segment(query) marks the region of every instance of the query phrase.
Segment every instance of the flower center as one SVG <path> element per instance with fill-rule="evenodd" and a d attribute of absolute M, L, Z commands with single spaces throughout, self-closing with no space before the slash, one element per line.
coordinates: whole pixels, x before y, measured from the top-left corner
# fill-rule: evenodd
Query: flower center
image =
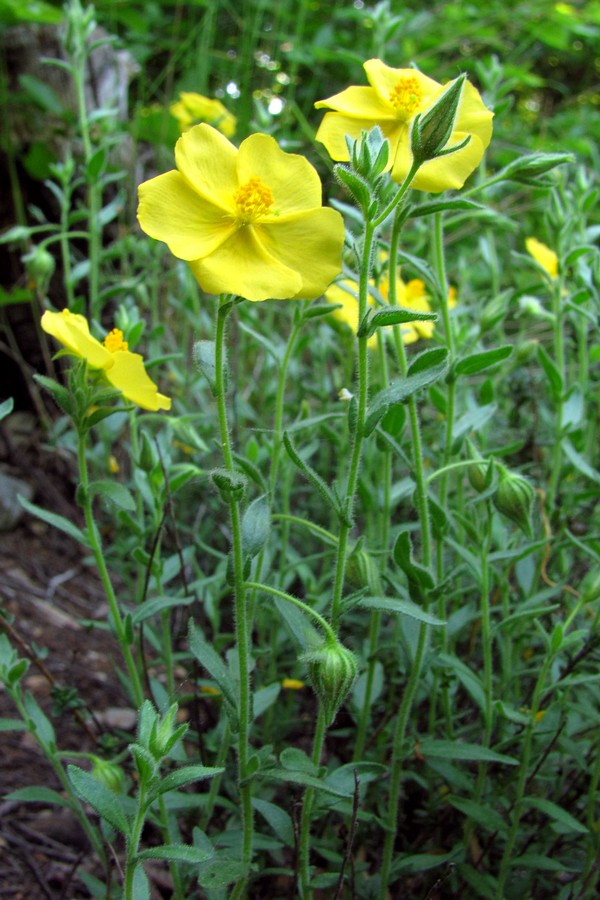
<path fill-rule="evenodd" d="M 389 101 L 396 111 L 399 118 L 404 121 L 408 121 L 419 109 L 423 101 L 423 94 L 417 77 L 406 77 L 400 79 L 390 92 L 389 97 Z"/>
<path fill-rule="evenodd" d="M 239 220 L 241 224 L 250 224 L 267 212 L 273 204 L 274 200 L 271 190 L 257 177 L 252 177 L 234 193 L 233 199 L 237 209 Z"/>
<path fill-rule="evenodd" d="M 128 343 L 123 340 L 123 332 L 119 329 L 115 328 L 107 335 L 103 342 L 105 347 L 109 352 L 113 353 L 117 351 L 128 351 Z"/>

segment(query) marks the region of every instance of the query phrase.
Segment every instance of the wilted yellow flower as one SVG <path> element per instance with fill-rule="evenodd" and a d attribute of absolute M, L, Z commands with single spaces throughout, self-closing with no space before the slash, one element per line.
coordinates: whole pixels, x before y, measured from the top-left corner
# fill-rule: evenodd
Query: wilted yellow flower
<path fill-rule="evenodd" d="M 253 301 L 296 298 L 313 299 L 321 295 L 340 270 L 344 231 L 343 219 L 337 211 L 322 207 L 321 184 L 315 169 L 302 156 L 284 153 L 272 137 L 262 134 L 252 134 L 237 149 L 215 129 L 201 123 L 182 135 L 175 148 L 177 171 L 171 171 L 145 182 L 139 189 L 138 219 L 143 230 L 152 237 L 165 242 L 175 256 L 188 262 L 201 287 L 209 293 L 232 293 Z"/>
<path fill-rule="evenodd" d="M 549 274 L 552 279 L 556 278 L 558 274 L 558 259 L 555 252 L 534 237 L 528 237 L 525 242 L 527 251 L 540 266 Z"/>
<path fill-rule="evenodd" d="M 333 315 L 339 320 L 350 326 L 356 334 L 358 327 L 358 285 L 349 278 L 330 286 L 325 295 L 328 301 L 341 306 L 333 310 Z M 431 305 L 425 284 L 419 279 L 413 279 L 405 283 L 398 277 L 396 285 L 396 299 L 399 306 L 421 312 L 432 312 Z M 411 344 L 422 338 L 427 339 L 432 337 L 435 321 L 426 320 L 400 324 L 404 344 Z M 381 278 L 378 284 L 378 291 L 387 303 L 389 295 L 389 283 L 387 278 Z M 378 333 L 383 329 L 379 329 L 368 339 L 368 345 L 371 349 L 377 346 Z M 454 307 L 456 291 L 451 287 L 449 294 L 449 305 Z M 375 298 L 369 293 L 368 302 L 371 307 L 376 305 Z"/>
<path fill-rule="evenodd" d="M 43 314 L 41 324 L 44 331 L 58 340 L 74 355 L 85 360 L 90 368 L 101 370 L 108 381 L 128 399 L 142 408 L 154 411 L 161 409 L 170 410 L 171 399 L 161 394 L 146 372 L 142 356 L 129 351 L 120 329 L 113 329 L 102 344 L 90 334 L 88 322 L 83 315 L 71 313 L 67 308 L 58 313 L 47 311 Z"/>
<path fill-rule="evenodd" d="M 228 138 L 232 137 L 235 133 L 237 121 L 235 116 L 217 99 L 212 99 L 194 92 L 180 92 L 178 101 L 170 105 L 170 112 L 177 121 L 181 132 L 185 132 L 194 125 L 200 123 L 206 123 L 217 129 Z"/>
<path fill-rule="evenodd" d="M 416 115 L 425 113 L 447 88 L 415 69 L 396 69 L 388 66 L 378 59 L 371 59 L 363 64 L 370 86 L 352 86 L 328 99 L 315 103 L 316 107 L 333 110 L 326 114 L 317 132 L 316 139 L 324 144 L 333 160 L 347 161 L 349 157 L 345 135 L 357 140 L 363 131 L 368 131 L 378 125 L 390 143 L 390 157 L 388 166 L 393 180 L 401 184 L 410 170 L 412 162 L 410 132 Z M 460 188 L 479 163 L 491 139 L 493 113 L 486 108 L 477 90 L 467 80 L 463 87 L 451 137 L 447 144 L 446 150 L 470 137 L 468 145 L 453 153 L 427 161 L 421 166 L 411 184 L 414 189 L 433 192 Z"/>
<path fill-rule="evenodd" d="M 305 687 L 305 683 L 301 680 L 289 678 L 284 678 L 281 684 L 282 689 L 287 690 L 300 690 Z"/>

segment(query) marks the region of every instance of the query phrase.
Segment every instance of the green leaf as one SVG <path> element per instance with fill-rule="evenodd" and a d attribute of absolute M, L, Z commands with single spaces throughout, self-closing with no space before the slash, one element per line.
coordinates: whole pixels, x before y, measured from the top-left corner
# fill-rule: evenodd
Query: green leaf
<path fill-rule="evenodd" d="M 600 483 L 600 472 L 593 468 L 589 464 L 579 452 L 575 449 L 570 441 L 565 439 L 562 443 L 562 448 L 565 454 L 577 470 L 583 475 L 596 483 Z"/>
<path fill-rule="evenodd" d="M 437 348 L 423 353 L 416 357 L 408 371 L 407 377 L 392 383 L 377 394 L 373 399 L 367 411 L 367 416 L 364 429 L 364 435 L 369 436 L 389 409 L 394 405 L 405 401 L 416 392 L 427 386 L 444 375 L 448 368 L 448 351 L 444 348 Z"/>
<path fill-rule="evenodd" d="M 404 573 L 409 581 L 409 585 L 416 586 L 419 590 L 424 591 L 431 590 L 434 586 L 434 580 L 429 570 L 414 561 L 412 554 L 412 543 L 409 531 L 401 531 L 398 536 L 394 546 L 393 555 L 394 560 Z"/>
<path fill-rule="evenodd" d="M 172 860 L 196 864 L 204 862 L 213 856 L 213 854 L 201 849 L 190 845 L 176 844 L 169 844 L 153 847 L 142 851 L 137 854 L 137 859 L 142 860 L 149 859 Z"/>
<path fill-rule="evenodd" d="M 138 865 L 135 870 L 133 878 L 132 895 L 137 900 L 150 900 L 151 896 L 150 885 L 142 865 Z"/>
<path fill-rule="evenodd" d="M 457 199 L 433 201 L 417 205 L 411 208 L 409 215 L 410 218 L 422 217 L 445 211 L 480 211 L 486 213 L 491 212 L 488 208 L 472 200 L 459 198 Z"/>
<path fill-rule="evenodd" d="M 237 692 L 235 684 L 228 668 L 216 651 L 205 639 L 200 627 L 190 620 L 189 635 L 189 643 L 192 654 L 217 683 L 221 691 L 233 710 L 237 710 Z"/>
<path fill-rule="evenodd" d="M 409 323 L 415 321 L 436 321 L 438 317 L 436 313 L 424 312 L 420 312 L 414 309 L 399 307 L 387 307 L 376 312 L 369 320 L 366 334 L 370 337 L 380 327 Z M 357 336 L 361 336 L 360 328 Z"/>
<path fill-rule="evenodd" d="M 480 745 L 448 740 L 439 740 L 424 738 L 420 743 L 420 750 L 424 756 L 439 757 L 449 760 L 478 761 L 494 762 L 509 765 L 519 765 L 519 760 L 509 756 L 495 752 Z"/>
<path fill-rule="evenodd" d="M 280 782 L 287 782 L 302 785 L 306 787 L 310 787 L 327 794 L 337 797 L 347 797 L 352 795 L 335 789 L 327 785 L 319 778 L 302 771 L 297 771 L 281 768 L 273 768 L 261 771 L 260 777 L 269 780 Z"/>
<path fill-rule="evenodd" d="M 507 359 L 513 353 L 513 347 L 509 345 L 505 345 L 494 349 L 477 353 L 464 357 L 457 362 L 454 368 L 454 372 L 456 376 L 467 375 L 473 375 L 483 371 Z"/>
<path fill-rule="evenodd" d="M 562 396 L 564 388 L 563 380 L 559 370 L 554 361 L 550 358 L 548 354 L 540 343 L 537 347 L 537 354 L 538 360 L 544 371 L 549 385 L 552 398 L 555 402 L 559 401 Z"/>
<path fill-rule="evenodd" d="M 201 340 L 195 343 L 193 349 L 193 359 L 196 366 L 204 376 L 208 382 L 213 396 L 216 396 L 216 373 L 215 350 L 215 341 Z"/>
<path fill-rule="evenodd" d="M 446 864 L 456 858 L 456 853 L 453 852 L 445 854 L 417 854 L 402 857 L 396 860 L 392 867 L 392 877 L 396 878 L 398 874 L 404 871 L 415 872 L 427 871 Z"/>
<path fill-rule="evenodd" d="M 161 795 L 171 791 L 177 790 L 178 788 L 191 783 L 212 778 L 223 773 L 225 769 L 216 767 L 208 767 L 200 765 L 190 765 L 178 769 L 161 779 L 152 789 L 152 800 Z"/>
<path fill-rule="evenodd" d="M 71 522 L 62 516 L 46 510 L 28 501 L 19 494 L 18 499 L 24 509 L 34 516 L 49 524 L 78 541 L 84 546 L 88 548 L 90 547 L 89 541 L 86 534 Z"/>
<path fill-rule="evenodd" d="M 37 803 L 55 805 L 67 808 L 72 809 L 72 805 L 71 801 L 53 789 L 41 786 L 31 786 L 12 791 L 4 796 L 4 800 L 12 801 Z"/>
<path fill-rule="evenodd" d="M 138 607 L 132 615 L 132 623 L 136 625 L 156 614 L 164 610 L 182 606 L 188 606 L 192 604 L 196 598 L 192 596 L 188 597 L 177 597 L 161 596 L 146 601 Z"/>
<path fill-rule="evenodd" d="M 333 492 L 317 472 L 302 459 L 295 447 L 287 431 L 283 435 L 283 443 L 290 458 L 295 465 L 309 482 L 319 493 L 324 501 L 335 513 L 338 517 L 342 518 L 342 512 L 336 497 Z"/>
<path fill-rule="evenodd" d="M 255 691 L 253 701 L 253 716 L 255 720 L 271 706 L 276 700 L 281 690 L 281 686 L 278 681 L 274 683 L 266 686 Z"/>
<path fill-rule="evenodd" d="M 507 831 L 507 825 L 502 816 L 493 809 L 489 804 L 484 806 L 468 799 L 450 796 L 446 798 L 450 804 L 487 831 L 496 831 L 502 834 Z"/>
<path fill-rule="evenodd" d="M 98 495 L 107 500 L 118 508 L 131 512 L 137 507 L 133 496 L 129 490 L 122 484 L 118 482 L 109 480 L 98 480 L 90 482 L 89 489 L 90 495 Z"/>
<path fill-rule="evenodd" d="M 309 617 L 298 608 L 280 598 L 270 598 L 277 608 L 293 639 L 302 650 L 310 652 L 321 646 L 323 642 L 323 637 L 314 627 Z"/>
<path fill-rule="evenodd" d="M 268 540 L 271 524 L 271 514 L 269 502 L 267 496 L 262 496 L 250 503 L 244 513 L 242 520 L 242 543 L 244 552 L 251 557 L 256 556 L 263 548 Z"/>
<path fill-rule="evenodd" d="M 262 815 L 279 839 L 286 845 L 292 847 L 294 846 L 294 830 L 292 820 L 287 812 L 275 804 L 256 797 L 252 797 L 252 804 L 255 810 Z"/>
<path fill-rule="evenodd" d="M 580 823 L 577 819 L 560 806 L 551 801 L 535 797 L 529 796 L 525 798 L 525 803 L 529 806 L 539 810 L 546 815 L 563 826 L 567 831 L 585 834 L 589 833 L 588 828 Z"/>
<path fill-rule="evenodd" d="M 22 731 L 26 730 L 26 726 L 24 722 L 20 719 L 4 718 L 0 718 L 0 732 L 17 731 Z"/>
<path fill-rule="evenodd" d="M 375 609 L 390 613 L 402 615 L 406 615 L 423 623 L 434 626 L 443 626 L 448 623 L 426 612 L 416 604 L 409 600 L 386 597 L 365 597 L 358 602 L 359 606 L 370 609 Z"/>
<path fill-rule="evenodd" d="M 103 818 L 118 831 L 124 834 L 128 834 L 129 826 L 121 802 L 121 797 L 115 792 L 111 790 L 89 773 L 73 765 L 68 765 L 67 770 L 70 779 L 78 795 L 86 802 Z"/>

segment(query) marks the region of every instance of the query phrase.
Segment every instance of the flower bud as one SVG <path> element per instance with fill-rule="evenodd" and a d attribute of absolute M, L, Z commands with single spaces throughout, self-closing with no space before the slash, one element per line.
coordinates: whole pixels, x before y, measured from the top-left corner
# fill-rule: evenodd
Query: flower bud
<path fill-rule="evenodd" d="M 442 154 L 454 130 L 454 124 L 461 98 L 466 75 L 462 75 L 453 81 L 426 113 L 416 116 L 412 126 L 411 135 L 411 148 L 415 162 L 423 163 Z M 464 143 L 456 147 L 449 148 L 451 153 L 465 145 Z"/>
<path fill-rule="evenodd" d="M 532 537 L 531 518 L 531 511 L 534 495 L 534 488 L 525 478 L 502 467 L 498 486 L 492 500 L 498 511 L 509 518 L 519 526 L 528 537 Z"/>
<path fill-rule="evenodd" d="M 120 793 L 124 793 L 125 789 L 125 775 L 123 769 L 117 764 L 104 760 L 97 756 L 91 755 L 92 767 L 92 775 L 106 787 L 115 792 Z"/>
<path fill-rule="evenodd" d="M 53 256 L 42 246 L 36 246 L 27 254 L 22 259 L 24 264 L 29 283 L 45 295 L 51 278 L 54 272 L 55 266 L 55 261 Z"/>
<path fill-rule="evenodd" d="M 572 162 L 574 158 L 572 154 L 564 153 L 535 153 L 514 160 L 505 167 L 501 174 L 508 179 L 528 185 L 539 186 L 551 183 L 541 177 L 560 165 Z"/>
<path fill-rule="evenodd" d="M 303 657 L 308 666 L 308 676 L 311 684 L 319 700 L 328 726 L 333 722 L 339 709 L 352 687 L 357 675 L 357 662 L 353 653 L 332 637 L 318 650 Z"/>
<path fill-rule="evenodd" d="M 493 460 L 487 461 L 483 459 L 475 460 L 468 468 L 467 473 L 471 487 L 478 493 L 484 493 L 491 485 L 493 469 Z"/>
<path fill-rule="evenodd" d="M 242 473 L 231 471 L 221 468 L 213 470 L 210 474 L 211 479 L 218 490 L 224 502 L 228 503 L 233 500 L 239 501 L 243 498 L 246 488 L 247 480 Z"/>

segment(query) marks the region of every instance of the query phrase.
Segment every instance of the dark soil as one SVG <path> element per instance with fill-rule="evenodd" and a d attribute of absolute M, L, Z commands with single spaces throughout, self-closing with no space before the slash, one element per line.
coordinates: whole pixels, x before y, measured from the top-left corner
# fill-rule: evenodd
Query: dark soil
<path fill-rule="evenodd" d="M 110 633 L 81 623 L 85 620 L 106 620 L 106 603 L 97 575 L 85 562 L 84 549 L 67 536 L 26 513 L 11 532 L 0 533 L 0 625 L 21 657 L 31 660 L 23 682 L 53 723 L 60 751 L 103 753 L 98 746 L 111 735 L 118 747 L 132 738 L 126 731 L 134 719 L 116 673 L 118 649 Z M 69 810 L 51 804 L 26 802 L 9 797 L 14 790 L 39 785 L 62 792 L 61 783 L 31 734 L 25 730 L 2 730 L 0 761 L 0 898 L 84 898 L 90 895 L 75 871 L 80 867 L 101 877 L 79 822 Z M 31 414 L 21 413 L 6 418 L 0 427 L 0 463 L 3 471 L 28 481 L 34 487 L 34 502 L 80 524 L 80 513 L 74 501 L 73 461 L 43 447 L 43 436 Z M 19 718 L 12 699 L 0 685 L 0 720 Z M 76 687 L 78 709 L 65 708 L 65 687 Z"/>

